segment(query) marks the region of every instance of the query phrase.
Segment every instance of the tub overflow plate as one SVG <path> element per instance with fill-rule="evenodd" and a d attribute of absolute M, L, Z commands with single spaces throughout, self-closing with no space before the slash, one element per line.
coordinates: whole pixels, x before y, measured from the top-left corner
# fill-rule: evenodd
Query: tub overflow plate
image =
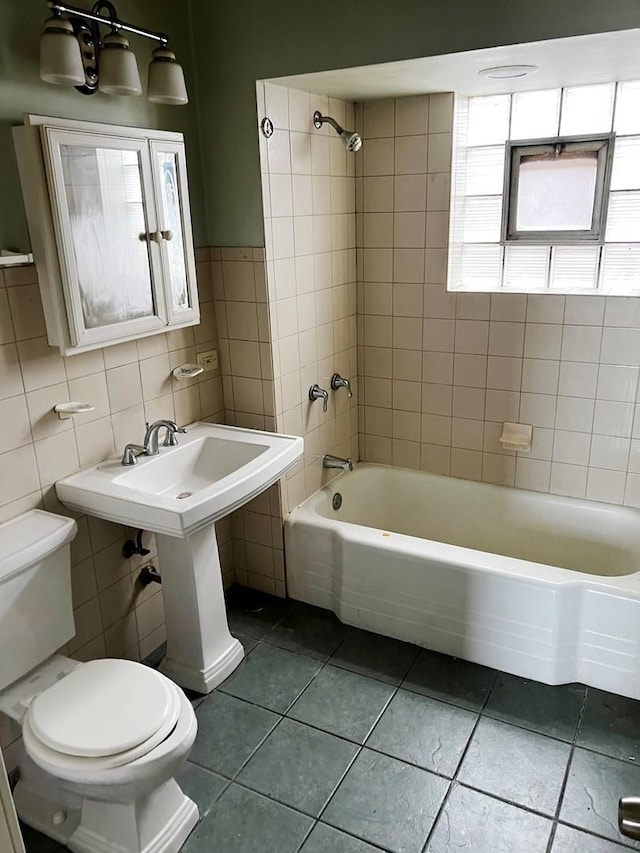
<path fill-rule="evenodd" d="M 337 492 L 333 495 L 332 501 L 332 505 L 334 510 L 338 510 L 341 508 L 343 500 L 341 493 Z"/>

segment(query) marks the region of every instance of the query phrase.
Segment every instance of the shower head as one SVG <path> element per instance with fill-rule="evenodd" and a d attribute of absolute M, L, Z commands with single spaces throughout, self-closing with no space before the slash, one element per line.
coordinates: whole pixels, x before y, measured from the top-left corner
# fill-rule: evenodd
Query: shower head
<path fill-rule="evenodd" d="M 313 123 L 316 129 L 320 129 L 325 122 L 330 124 L 336 131 L 340 137 L 347 151 L 354 152 L 359 151 L 363 144 L 360 135 L 353 131 L 349 131 L 344 129 L 332 118 L 328 116 L 323 116 L 320 111 L 315 111 L 313 117 Z"/>

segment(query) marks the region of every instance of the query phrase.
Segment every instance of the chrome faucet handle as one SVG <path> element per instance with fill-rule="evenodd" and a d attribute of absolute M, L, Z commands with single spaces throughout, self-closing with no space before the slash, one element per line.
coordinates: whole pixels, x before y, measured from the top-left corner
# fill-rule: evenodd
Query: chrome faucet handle
<path fill-rule="evenodd" d="M 127 444 L 124 449 L 121 464 L 124 466 L 129 466 L 137 464 L 138 461 L 137 456 L 145 452 L 145 448 L 143 446 L 134 444 Z"/>
<path fill-rule="evenodd" d="M 186 434 L 187 430 L 183 428 L 178 427 L 177 429 L 167 429 L 163 443 L 163 446 L 168 447 L 177 446 L 179 443 L 176 434 L 178 433 L 182 434 Z"/>
<path fill-rule="evenodd" d="M 330 384 L 333 391 L 337 390 L 342 387 L 347 388 L 347 396 L 352 399 L 353 395 L 351 388 L 350 380 L 343 378 L 339 373 L 335 373 L 332 375 Z"/>
<path fill-rule="evenodd" d="M 327 413 L 328 405 L 328 398 L 329 396 L 327 390 L 322 389 L 317 383 L 310 387 L 309 392 L 309 400 L 312 402 L 318 399 L 323 398 L 323 412 Z"/>

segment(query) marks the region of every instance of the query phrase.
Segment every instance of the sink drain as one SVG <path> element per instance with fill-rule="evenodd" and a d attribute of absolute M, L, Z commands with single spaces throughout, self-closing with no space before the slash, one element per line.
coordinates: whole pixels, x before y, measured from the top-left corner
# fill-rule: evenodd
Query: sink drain
<path fill-rule="evenodd" d="M 188 492 L 183 492 L 177 495 L 175 499 L 180 500 L 190 497 L 194 493 L 186 491 Z"/>

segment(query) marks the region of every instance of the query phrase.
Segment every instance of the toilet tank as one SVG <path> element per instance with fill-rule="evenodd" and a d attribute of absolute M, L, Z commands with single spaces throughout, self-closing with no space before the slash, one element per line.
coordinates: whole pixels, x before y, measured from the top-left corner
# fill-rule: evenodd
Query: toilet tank
<path fill-rule="evenodd" d="M 75 634 L 71 594 L 70 543 L 77 531 L 75 520 L 38 510 L 32 510 L 0 525 L 0 690 L 4 689 L 54 653 Z"/>

